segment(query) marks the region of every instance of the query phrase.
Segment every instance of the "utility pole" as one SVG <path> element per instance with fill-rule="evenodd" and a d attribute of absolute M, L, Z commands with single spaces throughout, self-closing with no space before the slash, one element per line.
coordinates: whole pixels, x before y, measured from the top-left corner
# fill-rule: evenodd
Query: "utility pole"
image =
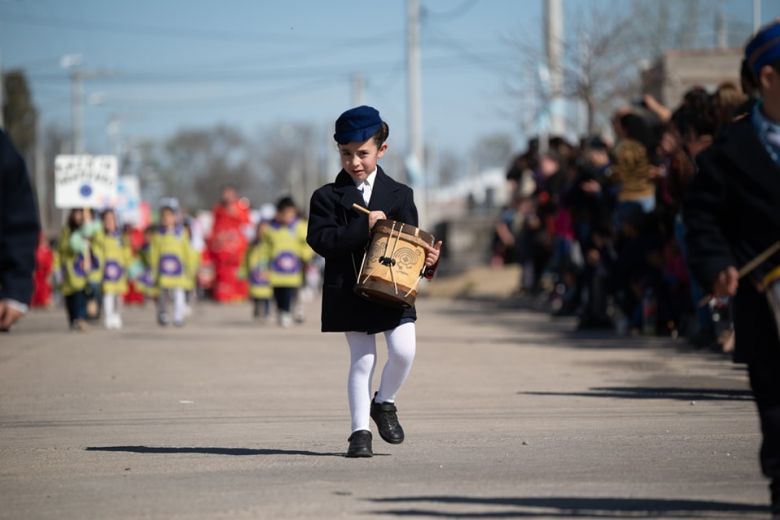
<path fill-rule="evenodd" d="M 4 79 L 2 61 L 2 54 L 0 51 L 0 129 L 5 129 L 4 118 L 4 110 L 3 110 L 5 102 L 4 93 Z"/>
<path fill-rule="evenodd" d="M 419 0 L 407 0 L 407 57 L 407 95 L 408 145 L 407 170 L 410 175 L 414 189 L 417 193 L 419 222 L 423 226 L 427 225 L 427 198 L 423 159 L 421 80 L 420 47 L 419 35 L 420 31 L 420 9 Z"/>
<path fill-rule="evenodd" d="M 753 33 L 755 34 L 760 29 L 761 25 L 761 0 L 753 0 Z"/>
<path fill-rule="evenodd" d="M 727 46 L 727 40 L 726 19 L 723 12 L 724 8 L 723 2 L 721 1 L 715 14 L 714 28 L 715 30 L 715 40 L 714 42 L 717 49 L 725 49 Z"/>
<path fill-rule="evenodd" d="M 360 106 L 364 104 L 364 80 L 363 75 L 359 72 L 357 72 L 352 75 L 352 89 L 351 96 L 352 106 L 355 107 Z"/>
<path fill-rule="evenodd" d="M 562 89 L 563 79 L 561 59 L 563 55 L 563 13 L 562 0 L 545 0 L 544 8 L 545 18 L 545 45 L 547 65 L 549 72 L 549 99 L 550 133 L 554 135 L 561 135 L 565 131 L 563 107 Z"/>
<path fill-rule="evenodd" d="M 41 226 L 44 231 L 49 231 L 51 222 L 51 213 L 49 203 L 49 198 L 45 162 L 45 156 L 43 144 L 42 119 L 39 115 L 36 119 L 36 135 L 34 153 L 34 167 L 35 189 L 37 197 Z"/>
<path fill-rule="evenodd" d="M 83 81 L 84 77 L 81 65 L 81 56 L 77 54 L 70 54 L 62 57 L 61 62 L 62 67 L 70 70 L 71 94 L 72 139 L 72 154 L 82 154 L 84 151 L 83 128 Z"/>
<path fill-rule="evenodd" d="M 83 128 L 83 117 L 84 113 L 83 108 L 83 77 L 80 65 L 76 65 L 71 71 L 71 101 L 72 119 L 73 151 L 74 154 L 82 154 L 84 151 Z"/>

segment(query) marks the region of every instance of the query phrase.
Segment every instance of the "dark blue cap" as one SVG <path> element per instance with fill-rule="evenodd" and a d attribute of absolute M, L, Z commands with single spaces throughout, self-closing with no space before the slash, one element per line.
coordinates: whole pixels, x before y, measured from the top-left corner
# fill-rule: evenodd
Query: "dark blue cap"
<path fill-rule="evenodd" d="M 748 43 L 745 49 L 745 59 L 756 77 L 758 76 L 760 69 L 764 66 L 772 63 L 780 59 L 780 17 L 761 29 Z"/>
<path fill-rule="evenodd" d="M 381 127 L 382 121 L 379 112 L 374 108 L 366 105 L 353 108 L 341 114 L 336 121 L 334 139 L 340 144 L 346 144 L 350 142 L 362 142 L 367 140 L 373 136 Z"/>

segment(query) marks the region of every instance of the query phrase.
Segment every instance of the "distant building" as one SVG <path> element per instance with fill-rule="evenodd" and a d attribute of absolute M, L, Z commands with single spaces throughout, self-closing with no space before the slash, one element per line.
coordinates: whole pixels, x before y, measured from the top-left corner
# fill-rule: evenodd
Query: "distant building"
<path fill-rule="evenodd" d="M 695 86 L 701 86 L 712 92 L 720 84 L 726 81 L 730 81 L 739 85 L 739 75 L 742 53 L 742 49 L 703 49 L 699 50 L 666 50 L 654 64 L 643 72 L 641 77 L 643 94 L 650 94 L 670 108 L 677 106 L 686 91 Z"/>

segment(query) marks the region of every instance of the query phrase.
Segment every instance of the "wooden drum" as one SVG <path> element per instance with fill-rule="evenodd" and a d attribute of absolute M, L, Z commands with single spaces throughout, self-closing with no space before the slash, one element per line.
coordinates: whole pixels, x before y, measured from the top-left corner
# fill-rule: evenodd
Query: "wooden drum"
<path fill-rule="evenodd" d="M 414 226 L 391 220 L 379 220 L 374 227 L 371 242 L 364 256 L 354 291 L 360 296 L 372 301 L 398 307 L 413 307 L 417 294 L 417 288 L 425 269 L 426 250 L 424 244 L 432 246 L 436 243 L 434 236 Z"/>

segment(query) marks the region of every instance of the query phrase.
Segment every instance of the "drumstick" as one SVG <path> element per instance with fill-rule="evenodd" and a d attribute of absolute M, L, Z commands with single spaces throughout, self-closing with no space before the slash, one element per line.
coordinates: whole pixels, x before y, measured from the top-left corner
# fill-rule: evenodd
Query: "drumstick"
<path fill-rule="evenodd" d="M 780 241 L 778 241 L 741 267 L 738 271 L 738 279 L 741 279 L 754 270 L 761 264 L 767 260 L 780 249 Z M 699 301 L 699 308 L 707 304 L 713 299 L 712 295 L 708 294 Z"/>
<path fill-rule="evenodd" d="M 737 272 L 740 279 L 751 272 L 757 267 L 768 259 L 776 252 L 780 249 L 780 241 L 777 241 L 763 252 L 747 263 Z"/>
<path fill-rule="evenodd" d="M 353 203 L 352 208 L 361 212 L 367 215 L 369 215 L 371 211 L 357 203 Z"/>

